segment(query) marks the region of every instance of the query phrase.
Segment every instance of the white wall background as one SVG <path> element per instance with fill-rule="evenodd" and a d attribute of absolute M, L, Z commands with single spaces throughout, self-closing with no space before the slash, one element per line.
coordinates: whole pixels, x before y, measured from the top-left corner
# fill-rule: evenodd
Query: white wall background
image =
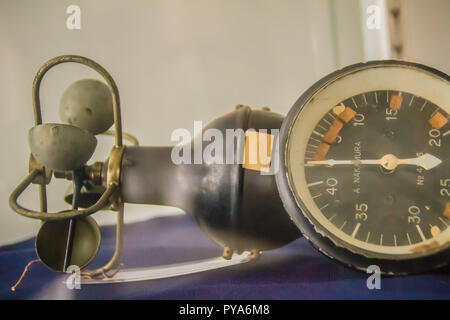
<path fill-rule="evenodd" d="M 403 29 L 405 52 L 404 59 L 415 61 L 434 67 L 450 75 L 450 61 L 449 57 L 450 49 L 450 0 L 435 0 L 431 1 L 415 0 L 403 0 L 404 20 Z"/>
<path fill-rule="evenodd" d="M 55 56 L 69 53 L 87 56 L 102 64 L 114 77 L 120 89 L 124 130 L 137 136 L 143 145 L 170 145 L 170 134 L 176 128 L 182 127 L 192 130 L 193 120 L 202 120 L 206 123 L 220 115 L 232 110 L 237 103 L 247 104 L 255 108 L 269 106 L 275 111 L 285 114 L 302 92 L 320 78 L 338 67 L 364 60 L 364 46 L 360 0 L 188 0 L 121 1 L 117 0 L 40 0 L 2 0 L 0 4 L 0 141 L 2 148 L 0 172 L 0 243 L 10 242 L 31 235 L 37 230 L 39 222 L 17 216 L 8 206 L 9 193 L 27 173 L 29 150 L 26 136 L 33 124 L 31 86 L 35 73 L 42 63 Z M 415 31 L 408 34 L 409 59 L 430 63 L 448 73 L 450 69 L 448 58 L 449 0 L 411 1 L 407 5 L 412 21 L 409 26 Z M 97 77 L 94 73 L 79 65 L 64 65 L 54 68 L 45 78 L 40 90 L 44 122 L 58 122 L 58 103 L 62 92 L 70 83 L 84 77 Z M 61 198 L 68 182 L 54 180 L 48 189 L 50 210 L 67 209 Z M 66 9 L 71 3 L 81 7 L 81 30 L 67 30 L 66 25 Z M 105 160 L 113 141 L 106 138 L 100 138 L 100 145 L 93 160 Z M 36 188 L 22 196 L 21 203 L 38 209 Z M 157 209 L 139 206 L 126 214 L 144 216 Z"/>

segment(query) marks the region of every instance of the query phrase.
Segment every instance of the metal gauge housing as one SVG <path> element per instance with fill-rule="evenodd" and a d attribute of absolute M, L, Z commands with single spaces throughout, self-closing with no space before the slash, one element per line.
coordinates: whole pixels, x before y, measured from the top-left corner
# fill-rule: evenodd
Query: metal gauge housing
<path fill-rule="evenodd" d="M 384 274 L 404 274 L 421 272 L 445 266 L 450 261 L 450 144 L 450 89 L 449 76 L 430 67 L 408 62 L 385 60 L 356 64 L 337 71 L 320 80 L 302 95 L 290 110 L 282 125 L 279 144 L 280 168 L 276 175 L 279 192 L 287 212 L 306 238 L 324 254 L 347 265 L 363 270 L 372 265 L 378 265 Z"/>

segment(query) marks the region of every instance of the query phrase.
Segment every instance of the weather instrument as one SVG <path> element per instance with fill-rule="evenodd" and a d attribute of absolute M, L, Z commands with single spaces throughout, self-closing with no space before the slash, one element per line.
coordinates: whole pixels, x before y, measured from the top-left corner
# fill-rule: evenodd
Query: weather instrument
<path fill-rule="evenodd" d="M 279 248 L 303 235 L 324 254 L 349 266 L 364 270 L 371 265 L 378 265 L 385 274 L 403 274 L 427 271 L 447 265 L 450 258 L 450 215 L 449 136 L 450 88 L 448 75 L 422 65 L 396 61 L 377 61 L 350 66 L 323 78 L 302 95 L 285 118 L 266 109 L 256 110 L 240 105 L 233 111 L 211 122 L 202 132 L 213 129 L 220 133 L 242 132 L 223 145 L 218 161 L 198 163 L 174 163 L 172 156 L 173 147 L 141 147 L 133 136 L 122 132 L 119 92 L 113 79 L 105 69 L 90 59 L 71 54 L 54 58 L 45 63 L 38 72 L 33 83 L 33 102 L 35 125 L 29 132 L 30 160 L 28 175 L 10 195 L 10 206 L 19 214 L 44 221 L 36 237 L 36 249 L 41 262 L 55 271 L 66 272 L 71 265 L 80 266 L 83 275 L 95 282 L 109 279 L 107 272 L 118 266 L 122 250 L 124 203 L 167 205 L 178 207 L 190 214 L 205 233 L 224 248 L 223 258 L 231 259 L 234 253 L 249 252 L 248 259 L 257 258 L 261 251 Z M 40 81 L 50 68 L 65 62 L 79 63 L 97 70 L 107 83 L 86 78 L 73 84 L 64 92 L 60 106 L 61 123 L 43 123 L 39 95 Z M 87 268 L 98 252 L 101 239 L 100 229 L 91 215 L 101 210 L 111 210 L 117 213 L 116 250 L 108 264 L 94 270 Z M 46 187 L 53 177 L 71 180 L 71 188 L 66 197 L 72 208 L 54 213 L 47 212 Z M 106 161 L 87 164 L 96 147 L 98 134 L 109 134 L 115 136 L 115 143 Z M 39 185 L 40 210 L 29 210 L 18 203 L 19 196 L 31 184 Z M 256 137 L 257 151 L 263 140 L 269 141 L 269 163 L 249 163 L 251 137 Z M 224 265 L 215 260 L 189 270 L 207 270 Z M 165 274 L 186 274 L 185 267 L 173 266 Z M 130 274 L 143 278 L 133 271 L 121 270 L 117 276 L 122 281 Z M 199 134 L 188 146 L 206 146 Z M 122 139 L 128 139 L 132 145 L 124 145 Z M 107 130 L 114 124 L 114 131 Z"/>

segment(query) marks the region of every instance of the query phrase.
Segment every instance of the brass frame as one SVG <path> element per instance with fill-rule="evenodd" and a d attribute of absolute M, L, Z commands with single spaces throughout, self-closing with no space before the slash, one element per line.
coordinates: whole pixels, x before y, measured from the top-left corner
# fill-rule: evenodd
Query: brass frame
<path fill-rule="evenodd" d="M 109 262 L 101 268 L 91 271 L 87 270 L 83 271 L 82 275 L 90 277 L 101 275 L 107 276 L 106 272 L 114 267 L 118 262 L 122 252 L 123 242 L 124 206 L 120 196 L 120 171 L 122 158 L 124 150 L 122 139 L 122 131 L 119 92 L 114 80 L 108 72 L 101 66 L 93 60 L 81 56 L 73 55 L 62 55 L 49 60 L 39 69 L 34 79 L 32 90 L 32 94 L 35 125 L 42 125 L 42 117 L 39 90 L 42 80 L 47 71 L 53 67 L 62 63 L 72 62 L 85 65 L 95 70 L 105 79 L 112 95 L 115 131 L 107 131 L 106 134 L 115 136 L 115 144 L 112 150 L 108 161 L 106 190 L 95 204 L 83 210 L 65 210 L 54 213 L 47 213 L 47 205 L 46 186 L 50 181 L 47 176 L 49 170 L 39 163 L 32 156 L 30 163 L 29 174 L 15 189 L 11 194 L 9 199 L 9 203 L 12 209 L 19 214 L 27 217 L 46 221 L 49 220 L 60 220 L 86 216 L 94 213 L 111 204 L 112 209 L 117 211 L 116 242 L 115 253 Z M 18 204 L 17 200 L 22 193 L 31 183 L 35 183 L 39 184 L 40 205 L 40 211 L 36 211 L 25 208 Z M 138 144 L 137 139 L 125 133 L 125 138 L 131 141 L 134 145 Z"/>
<path fill-rule="evenodd" d="M 122 131 L 122 135 L 124 140 L 126 140 L 130 142 L 132 146 L 138 146 L 139 144 L 139 142 L 137 138 L 130 134 Z M 102 133 L 102 135 L 113 136 L 115 136 L 115 131 L 111 130 L 107 130 L 106 132 Z"/>

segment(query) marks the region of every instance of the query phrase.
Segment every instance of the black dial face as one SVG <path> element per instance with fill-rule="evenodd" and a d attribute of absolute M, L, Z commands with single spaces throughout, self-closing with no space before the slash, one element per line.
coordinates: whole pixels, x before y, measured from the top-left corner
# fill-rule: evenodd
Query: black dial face
<path fill-rule="evenodd" d="M 346 241 L 358 247 L 380 252 L 411 253 L 419 253 L 429 248 L 425 243 L 449 231 L 450 219 L 450 170 L 448 141 L 450 137 L 449 114 L 440 107 L 422 97 L 406 92 L 379 90 L 365 92 L 347 98 L 329 109 L 315 126 L 308 139 L 304 153 L 304 174 L 307 186 L 312 199 L 320 212 L 314 215 L 325 219 L 346 235 Z M 403 247 L 409 250 L 395 250 Z M 382 248 L 395 248 L 389 251 Z"/>

